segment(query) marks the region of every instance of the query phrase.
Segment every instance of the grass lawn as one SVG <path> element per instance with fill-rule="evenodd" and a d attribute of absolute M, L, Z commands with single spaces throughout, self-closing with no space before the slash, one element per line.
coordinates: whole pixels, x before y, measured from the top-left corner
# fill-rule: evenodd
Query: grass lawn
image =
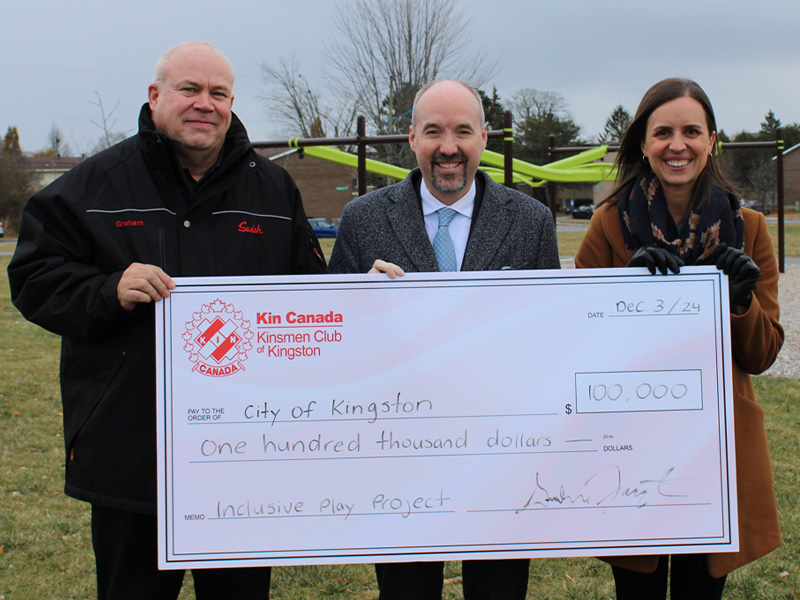
<path fill-rule="evenodd" d="M 335 238 L 321 238 L 319 240 L 323 253 L 327 257 L 329 257 L 332 251 L 335 242 Z"/>
<path fill-rule="evenodd" d="M 795 257 L 800 256 L 800 224 L 795 223 L 784 224 L 784 248 L 786 257 Z M 776 223 L 768 223 L 768 230 L 772 239 L 776 257 L 778 254 L 778 228 Z"/>
<path fill-rule="evenodd" d="M 64 457 L 61 408 L 58 385 L 59 338 L 25 321 L 10 303 L 6 269 L 10 257 L 0 255 L 0 437 L 0 600 L 82 599 L 96 597 L 88 505 L 65 497 L 62 491 Z M 800 599 L 800 415 L 800 381 L 794 379 L 757 377 L 755 381 L 759 398 L 765 410 L 784 540 L 783 546 L 770 555 L 735 572 L 728 580 L 725 600 L 780 599 Z M 282 600 L 320 600 L 328 598 L 376 599 L 377 593 L 371 565 L 334 566 L 284 567 L 273 571 L 272 599 Z M 530 572 L 529 599 L 612 599 L 614 594 L 610 571 L 603 562 L 590 558 L 533 560 Z M 461 599 L 460 563 L 447 563 L 445 599 Z M 559 235 L 563 255 L 575 252 L 567 249 L 580 242 L 570 234 Z M 193 598 L 190 576 L 180 598 Z"/>

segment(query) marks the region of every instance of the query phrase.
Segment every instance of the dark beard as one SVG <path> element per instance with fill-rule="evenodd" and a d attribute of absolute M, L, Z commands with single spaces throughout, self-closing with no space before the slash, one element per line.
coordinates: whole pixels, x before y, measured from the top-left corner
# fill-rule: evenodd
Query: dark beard
<path fill-rule="evenodd" d="M 448 194 L 460 192 L 466 188 L 467 184 L 466 171 L 467 158 L 463 154 L 445 155 L 437 153 L 432 157 L 431 166 L 432 187 L 437 191 Z M 451 162 L 459 161 L 463 168 L 461 173 L 449 174 L 442 176 L 436 174 L 435 165 L 436 162 Z"/>

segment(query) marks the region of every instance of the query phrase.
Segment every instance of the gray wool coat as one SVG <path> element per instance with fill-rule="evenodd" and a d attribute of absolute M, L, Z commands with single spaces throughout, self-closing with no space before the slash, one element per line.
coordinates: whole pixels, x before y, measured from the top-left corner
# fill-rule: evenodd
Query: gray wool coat
<path fill-rule="evenodd" d="M 345 205 L 327 273 L 366 273 L 377 259 L 394 263 L 408 272 L 433 272 L 439 270 L 433 248 L 426 232 L 418 192 L 421 176 L 419 169 L 415 169 L 401 182 L 369 193 Z M 472 225 L 461 271 L 476 271 L 508 269 L 560 269 L 555 229 L 551 213 L 542 203 L 520 192 L 495 183 L 486 173 L 479 170 L 476 176 L 478 191 Z"/>

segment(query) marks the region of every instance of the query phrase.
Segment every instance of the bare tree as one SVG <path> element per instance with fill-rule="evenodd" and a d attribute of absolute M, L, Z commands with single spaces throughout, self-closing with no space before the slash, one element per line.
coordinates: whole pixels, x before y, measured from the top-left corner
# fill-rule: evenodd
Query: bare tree
<path fill-rule="evenodd" d="M 509 104 L 516 120 L 522 122 L 530 118 L 541 119 L 550 116 L 566 118 L 571 118 L 568 112 L 567 104 L 563 96 L 556 92 L 538 90 L 531 88 L 523 88 L 514 93 Z"/>
<path fill-rule="evenodd" d="M 326 45 L 325 58 L 332 67 L 332 85 L 339 95 L 353 100 L 365 114 L 378 133 L 405 133 L 396 116 L 410 110 L 414 92 L 428 81 L 444 76 L 457 77 L 479 88 L 496 71 L 497 63 L 487 63 L 485 57 L 469 50 L 472 38 L 469 34 L 470 19 L 456 0 L 337 0 L 338 12 L 333 24 L 339 36 Z"/>
<path fill-rule="evenodd" d="M 48 135 L 49 146 L 47 150 L 50 155 L 57 157 L 66 157 L 71 156 L 72 151 L 68 143 L 64 139 L 63 133 L 57 124 L 53 123 L 50 131 Z"/>
<path fill-rule="evenodd" d="M 357 113 L 365 114 L 371 134 L 407 133 L 414 96 L 417 90 L 430 80 L 447 77 L 458 78 L 476 87 L 483 85 L 497 70 L 498 62 L 488 62 L 485 56 L 471 49 L 475 38 L 470 35 L 470 17 L 456 0 L 337 0 L 337 15 L 332 23 L 336 38 L 325 44 L 323 59 L 326 65 L 325 94 L 312 92 L 293 62 L 282 61 L 278 67 L 261 66 L 265 81 L 275 84 L 278 89 L 266 98 L 285 120 L 301 131 L 318 120 L 324 123 L 336 122 L 333 115 L 341 119 L 340 125 Z M 409 156 L 397 157 L 397 152 L 409 153 L 405 145 L 397 148 L 379 146 L 376 150 L 390 154 L 382 157 L 405 165 L 414 160 Z M 319 100 L 323 97 L 327 98 L 335 110 L 322 110 Z"/>
<path fill-rule="evenodd" d="M 127 136 L 127 132 L 114 132 L 113 129 L 117 119 L 111 120 L 113 114 L 120 104 L 119 100 L 113 108 L 107 114 L 100 93 L 95 91 L 98 101 L 92 103 L 99 107 L 101 115 L 101 124 L 93 120 L 90 122 L 100 128 L 103 132 L 97 145 L 92 149 L 91 154 L 93 154 L 110 147 L 123 139 Z"/>
<path fill-rule="evenodd" d="M 293 133 L 306 137 L 349 136 L 353 132 L 356 109 L 353 105 L 343 105 L 337 108 L 324 106 L 319 96 L 312 91 L 309 84 L 300 72 L 293 57 L 289 59 L 280 59 L 276 67 L 262 61 L 260 65 L 265 83 L 276 84 L 277 88 L 261 95 L 261 99 L 271 108 L 277 111 L 283 121 L 293 127 Z"/>

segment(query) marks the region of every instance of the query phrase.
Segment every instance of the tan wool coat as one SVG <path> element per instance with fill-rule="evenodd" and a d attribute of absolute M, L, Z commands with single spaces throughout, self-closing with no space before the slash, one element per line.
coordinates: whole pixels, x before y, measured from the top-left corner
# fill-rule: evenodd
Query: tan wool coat
<path fill-rule="evenodd" d="M 778 290 L 779 273 L 764 214 L 743 207 L 744 233 L 744 252 L 753 259 L 761 271 L 749 309 L 742 315 L 731 315 L 734 409 L 740 550 L 735 553 L 708 554 L 708 567 L 711 577 L 722 577 L 737 568 L 770 552 L 780 545 L 781 539 L 775 494 L 762 407 L 757 403 L 750 375 L 762 373 L 774 362 L 783 343 L 784 333 L 779 321 Z M 595 213 L 575 259 L 576 268 L 595 268 L 624 267 L 629 259 L 623 239 L 617 203 L 613 201 L 603 204 Z M 633 556 L 604 559 L 614 565 L 642 572 L 654 572 L 657 562 L 657 556 Z"/>

